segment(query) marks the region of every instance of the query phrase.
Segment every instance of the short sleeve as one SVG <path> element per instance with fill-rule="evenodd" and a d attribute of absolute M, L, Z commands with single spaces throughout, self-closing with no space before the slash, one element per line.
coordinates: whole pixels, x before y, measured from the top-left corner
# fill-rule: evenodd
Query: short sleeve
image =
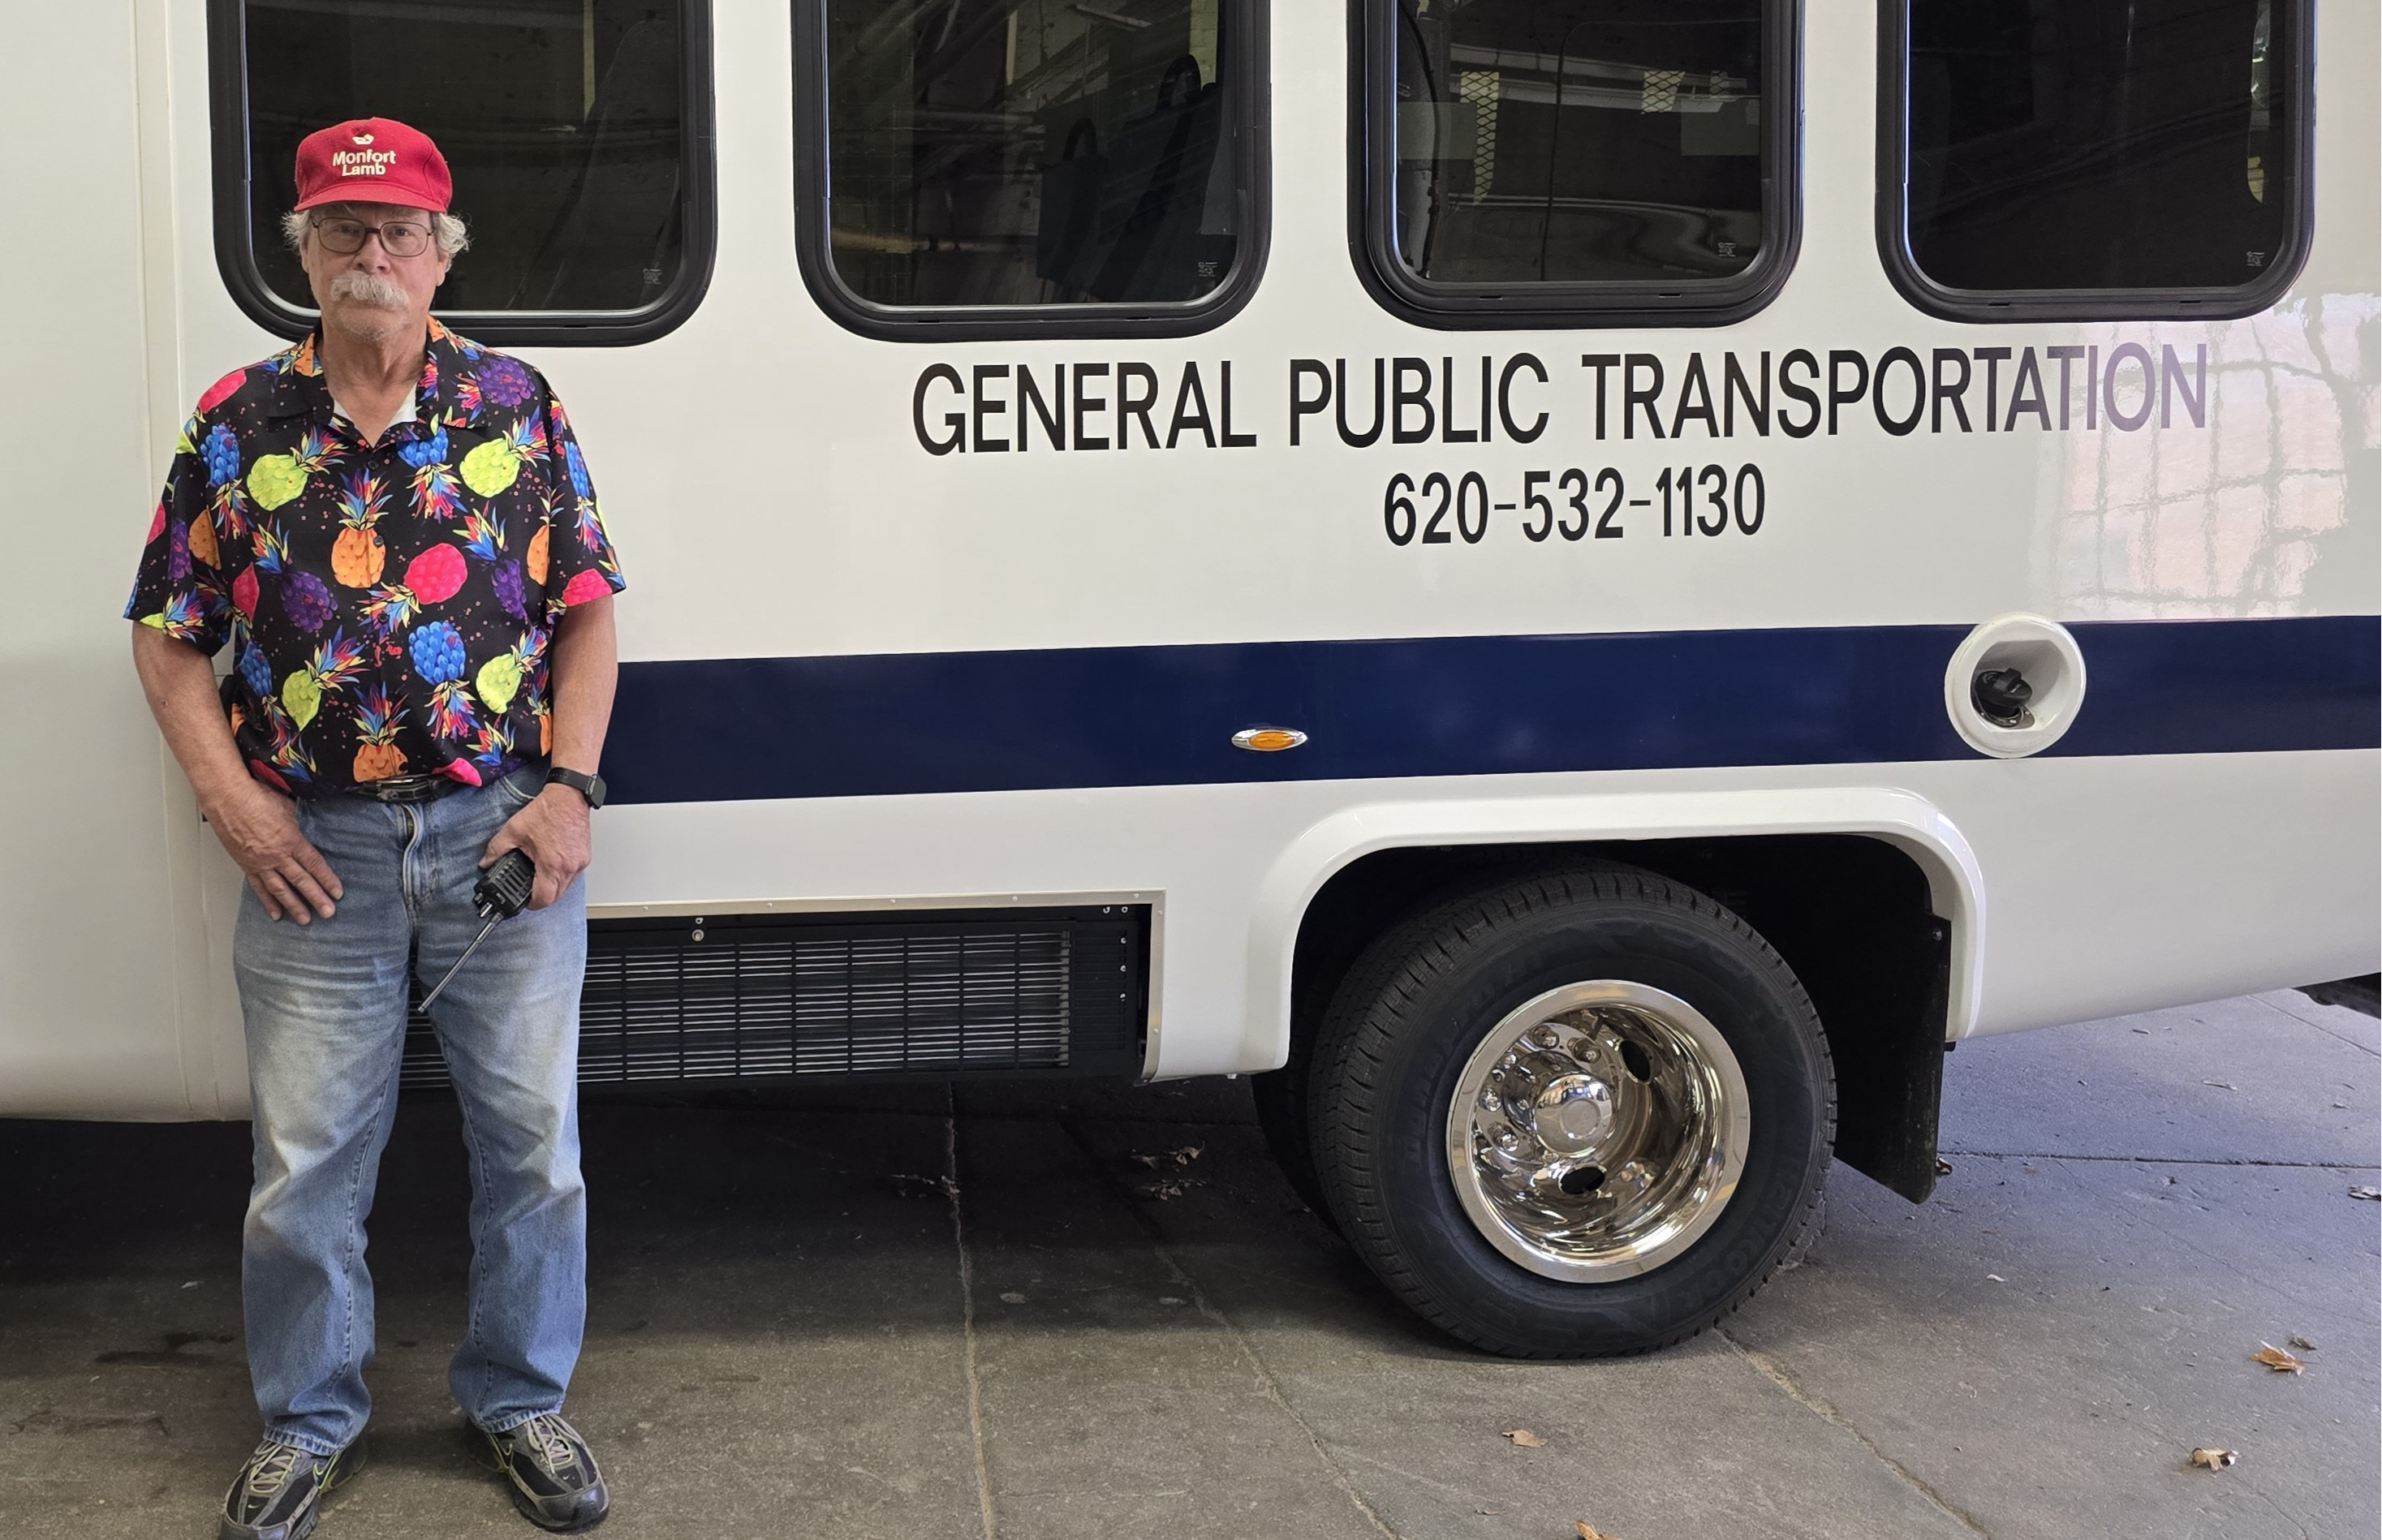
<path fill-rule="evenodd" d="M 238 472 L 239 447 L 231 429 L 197 415 L 184 427 L 141 553 L 125 617 L 152 626 L 212 655 L 229 639 L 234 611 L 230 594 L 231 581 L 248 563 L 248 551 L 237 537 L 239 522 Z"/>
<path fill-rule="evenodd" d="M 546 484 L 555 492 L 548 518 L 549 570 L 546 580 L 546 617 L 550 623 L 570 606 L 621 592 L 626 587 L 615 551 L 605 528 L 586 461 L 559 399 L 548 395 L 546 424 Z"/>

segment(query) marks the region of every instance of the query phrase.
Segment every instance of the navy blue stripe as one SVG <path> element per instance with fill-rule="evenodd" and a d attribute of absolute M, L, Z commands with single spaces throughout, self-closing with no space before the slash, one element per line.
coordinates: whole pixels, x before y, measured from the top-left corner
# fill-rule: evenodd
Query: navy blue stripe
<path fill-rule="evenodd" d="M 1555 636 L 1512 636 L 657 662 L 624 666 L 605 765 L 617 801 L 648 802 L 1413 776 L 1940 760 L 1977 757 L 1949 726 L 1942 703 L 1942 673 L 1968 627 L 1922 626 Z M 2088 756 L 2382 747 L 2382 617 L 2080 623 L 2090 683 L 2085 711 L 2054 754 Z M 1305 748 L 1268 756 L 1232 749 L 1230 735 L 1252 724 L 1298 727 L 1312 735 Z"/>

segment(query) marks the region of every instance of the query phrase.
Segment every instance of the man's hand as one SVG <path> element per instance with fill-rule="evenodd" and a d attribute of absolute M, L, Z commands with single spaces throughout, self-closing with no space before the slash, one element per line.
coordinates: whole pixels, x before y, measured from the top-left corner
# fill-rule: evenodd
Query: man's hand
<path fill-rule="evenodd" d="M 250 886 L 274 921 L 292 916 L 303 926 L 317 914 L 327 920 L 335 914 L 334 901 L 343 896 L 343 885 L 319 851 L 302 836 L 291 800 L 244 776 L 220 802 L 207 811 L 208 820 L 221 844 L 244 873 Z"/>
<path fill-rule="evenodd" d="M 159 727 L 190 783 L 203 814 L 274 921 L 292 916 L 304 925 L 316 914 L 329 919 L 344 888 L 327 863 L 299 830 L 292 801 L 252 778 L 235 746 L 206 654 L 197 647 L 135 620 L 129 626 L 134 661 Z"/>
<path fill-rule="evenodd" d="M 491 839 L 479 864 L 485 870 L 516 847 L 525 851 L 535 867 L 535 878 L 527 908 L 539 911 L 554 903 L 588 865 L 591 858 L 590 811 L 580 792 L 559 785 L 546 787 L 532 803 L 510 818 Z"/>

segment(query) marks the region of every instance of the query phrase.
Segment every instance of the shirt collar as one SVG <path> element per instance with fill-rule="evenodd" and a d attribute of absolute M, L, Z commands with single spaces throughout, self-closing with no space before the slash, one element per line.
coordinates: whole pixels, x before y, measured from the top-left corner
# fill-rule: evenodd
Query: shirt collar
<path fill-rule="evenodd" d="M 265 415 L 269 420 L 317 415 L 326 422 L 331 411 L 330 397 L 317 354 L 318 333 L 310 333 L 304 339 L 268 361 L 275 379 Z"/>
<path fill-rule="evenodd" d="M 473 415 L 462 402 L 460 392 L 467 365 L 477 359 L 481 349 L 455 335 L 434 316 L 430 318 L 424 372 L 416 391 L 419 413 L 426 433 L 435 433 L 441 424 L 468 422 Z"/>
<path fill-rule="evenodd" d="M 423 373 L 415 384 L 416 419 L 424 437 L 435 434 L 443 423 L 467 423 L 472 416 L 460 397 L 460 385 L 464 371 L 480 351 L 433 317 L 429 319 Z M 327 426 L 333 412 L 333 404 L 318 354 L 319 329 L 272 361 L 276 382 L 265 416 L 274 419 L 310 417 Z"/>

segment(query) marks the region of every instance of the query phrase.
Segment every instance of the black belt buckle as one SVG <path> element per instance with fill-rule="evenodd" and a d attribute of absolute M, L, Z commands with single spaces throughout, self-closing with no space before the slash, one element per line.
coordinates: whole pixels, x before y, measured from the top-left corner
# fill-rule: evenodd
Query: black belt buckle
<path fill-rule="evenodd" d="M 387 803 L 414 803 L 436 800 L 460 788 L 462 783 L 443 775 L 424 774 L 390 777 L 359 784 L 356 788 L 359 794 Z"/>

